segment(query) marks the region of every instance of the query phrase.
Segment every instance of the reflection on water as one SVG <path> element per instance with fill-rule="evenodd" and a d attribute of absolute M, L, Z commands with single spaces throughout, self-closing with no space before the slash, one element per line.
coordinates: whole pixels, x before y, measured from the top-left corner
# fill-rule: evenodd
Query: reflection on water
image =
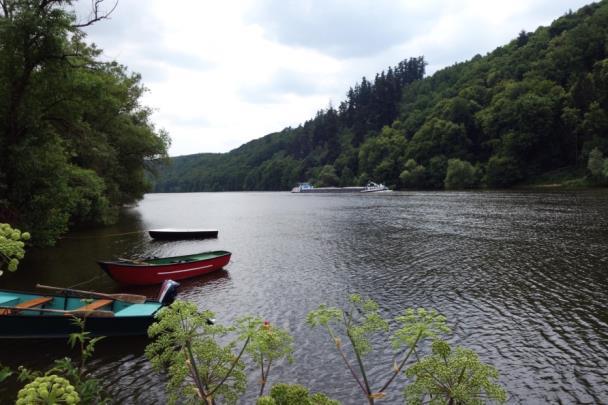
<path fill-rule="evenodd" d="M 434 307 L 446 315 L 455 332 L 450 341 L 476 349 L 484 361 L 497 365 L 512 402 L 608 403 L 608 276 L 608 195 L 601 191 L 587 192 L 416 192 L 369 195 L 294 195 L 287 193 L 208 193 L 147 195 L 137 208 L 126 209 L 117 226 L 74 233 L 60 242 L 57 248 L 31 251 L 20 271 L 1 278 L 3 288 L 31 289 L 36 282 L 68 286 L 91 280 L 82 287 L 113 291 L 122 289 L 100 271 L 94 259 L 188 254 L 208 250 L 228 250 L 234 253 L 226 271 L 182 282 L 181 297 L 214 311 L 221 323 L 244 314 L 257 314 L 290 330 L 296 339 L 295 364 L 278 366 L 273 375 L 286 382 L 298 382 L 349 403 L 358 402 L 355 383 L 348 378 L 326 336 L 305 326 L 305 314 L 322 303 L 341 305 L 348 293 L 359 292 L 378 301 L 386 316 L 395 317 L 406 306 Z M 96 353 L 95 368 L 118 403 L 162 403 L 164 379 L 152 371 L 143 354 L 146 339 L 106 340 Z M 43 366 L 64 352 L 63 342 L 4 342 L 0 362 Z M 150 239 L 145 229 L 166 227 L 219 228 L 218 240 L 157 242 Z M 369 358 L 372 379 L 378 380 L 390 372 L 391 354 L 383 351 L 378 358 Z M 385 403 L 402 403 L 401 389 L 395 384 Z M 138 287 L 127 290 L 156 296 L 157 287 Z M 244 403 L 252 403 L 256 382 L 253 378 Z"/>

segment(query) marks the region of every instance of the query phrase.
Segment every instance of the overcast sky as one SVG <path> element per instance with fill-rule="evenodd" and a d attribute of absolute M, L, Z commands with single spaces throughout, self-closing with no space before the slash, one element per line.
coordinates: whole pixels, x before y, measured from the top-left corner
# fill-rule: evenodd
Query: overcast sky
<path fill-rule="evenodd" d="M 104 50 L 103 59 L 117 61 L 140 73 L 149 92 L 144 97 L 144 104 L 154 109 L 153 121 L 157 127 L 167 129 L 172 137 L 171 156 L 207 152 L 226 152 L 248 141 L 290 126 L 297 126 L 331 103 L 336 107 L 345 97 L 346 91 L 364 76 L 368 78 L 406 58 L 423 55 L 428 63 L 427 74 L 454 63 L 468 60 L 476 54 L 484 54 L 514 38 L 520 30 L 533 31 L 540 25 L 546 25 L 570 9 L 575 11 L 590 0 L 246 0 L 213 1 L 207 0 L 120 0 L 111 18 L 86 29 L 88 39 Z M 83 19 L 90 1 L 81 0 L 77 7 Z"/>

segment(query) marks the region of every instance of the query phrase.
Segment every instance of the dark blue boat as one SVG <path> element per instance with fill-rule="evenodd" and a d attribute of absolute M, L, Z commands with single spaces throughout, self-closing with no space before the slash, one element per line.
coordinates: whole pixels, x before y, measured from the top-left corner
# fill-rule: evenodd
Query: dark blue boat
<path fill-rule="evenodd" d="M 147 231 L 152 238 L 160 240 L 171 240 L 192 239 L 196 239 L 217 238 L 218 234 L 218 229 L 154 229 Z"/>

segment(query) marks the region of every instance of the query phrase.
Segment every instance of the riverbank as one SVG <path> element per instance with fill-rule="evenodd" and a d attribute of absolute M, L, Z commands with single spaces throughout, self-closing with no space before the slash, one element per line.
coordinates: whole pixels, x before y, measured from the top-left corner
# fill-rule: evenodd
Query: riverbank
<path fill-rule="evenodd" d="M 598 188 L 599 187 L 588 178 L 586 168 L 566 167 L 544 173 L 530 178 L 524 182 L 518 184 L 513 187 L 515 189 L 532 189 L 536 188 L 543 189 L 547 188 L 566 189 Z"/>

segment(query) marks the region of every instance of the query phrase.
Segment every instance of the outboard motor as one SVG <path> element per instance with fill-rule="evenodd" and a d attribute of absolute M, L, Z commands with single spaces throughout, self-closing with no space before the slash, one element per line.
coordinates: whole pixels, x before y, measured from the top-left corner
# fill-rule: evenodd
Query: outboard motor
<path fill-rule="evenodd" d="M 157 301 L 161 303 L 163 306 L 172 304 L 175 299 L 177 295 L 177 290 L 180 285 L 179 283 L 172 280 L 165 280 L 162 285 L 158 296 Z"/>

